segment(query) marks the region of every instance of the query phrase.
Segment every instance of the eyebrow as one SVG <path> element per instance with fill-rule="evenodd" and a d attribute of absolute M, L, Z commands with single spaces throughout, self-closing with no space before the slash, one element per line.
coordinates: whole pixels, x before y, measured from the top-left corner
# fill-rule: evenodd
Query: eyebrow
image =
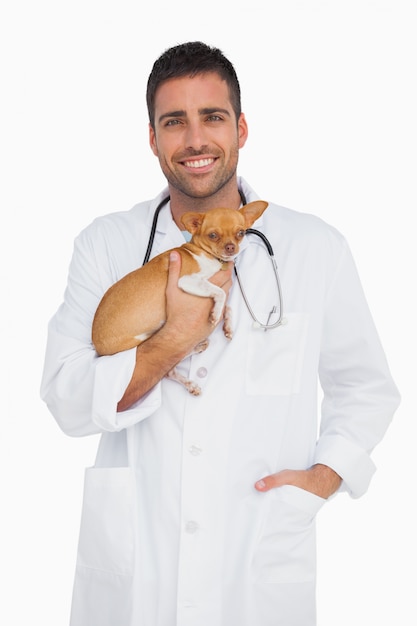
<path fill-rule="evenodd" d="M 220 113 L 224 114 L 229 117 L 231 116 L 230 112 L 226 109 L 221 108 L 217 107 L 207 107 L 205 108 L 199 109 L 199 115 L 208 115 L 216 113 Z M 169 118 L 182 117 L 186 117 L 186 110 L 177 110 L 162 114 L 158 119 L 159 124 L 163 119 Z"/>

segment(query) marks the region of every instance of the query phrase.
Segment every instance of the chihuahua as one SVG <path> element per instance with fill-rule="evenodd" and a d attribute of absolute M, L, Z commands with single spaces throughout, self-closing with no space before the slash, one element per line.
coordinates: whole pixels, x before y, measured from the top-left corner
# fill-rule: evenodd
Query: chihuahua
<path fill-rule="evenodd" d="M 225 307 L 226 294 L 223 289 L 208 281 L 216 272 L 227 267 L 227 263 L 235 258 L 246 231 L 260 217 L 269 204 L 263 201 L 254 201 L 237 210 L 225 208 L 214 209 L 205 213 L 191 212 L 184 213 L 181 219 L 184 228 L 192 234 L 191 241 L 175 249 L 181 256 L 181 270 L 178 285 L 185 292 L 196 295 L 213 298 L 214 303 L 209 320 L 214 328 L 223 316 L 224 320 L 223 331 L 228 340 L 232 338 L 232 332 L 229 307 Z M 166 321 L 166 301 L 165 292 L 167 284 L 170 249 L 152 259 L 142 267 L 131 272 L 110 287 L 101 300 L 94 317 L 92 329 L 92 340 L 98 355 L 109 355 L 129 349 L 139 345 L 160 329 Z M 200 395 L 201 391 L 198 385 L 182 376 L 174 368 L 166 376 L 181 383 L 192 395 Z M 208 339 L 197 345 L 193 353 L 201 352 L 208 347 Z"/>

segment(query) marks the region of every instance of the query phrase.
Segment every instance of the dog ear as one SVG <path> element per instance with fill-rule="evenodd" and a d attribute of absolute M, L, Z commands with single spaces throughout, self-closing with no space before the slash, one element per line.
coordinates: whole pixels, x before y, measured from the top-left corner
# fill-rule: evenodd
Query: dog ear
<path fill-rule="evenodd" d="M 190 212 L 185 212 L 181 217 L 181 222 L 187 231 L 188 231 L 192 234 L 194 234 L 198 231 L 201 226 L 204 217 L 204 213 Z"/>
<path fill-rule="evenodd" d="M 246 228 L 250 228 L 255 221 L 260 217 L 268 206 L 268 202 L 259 200 L 260 201 L 254 201 L 244 206 L 239 210 L 243 215 L 245 219 L 245 224 Z"/>

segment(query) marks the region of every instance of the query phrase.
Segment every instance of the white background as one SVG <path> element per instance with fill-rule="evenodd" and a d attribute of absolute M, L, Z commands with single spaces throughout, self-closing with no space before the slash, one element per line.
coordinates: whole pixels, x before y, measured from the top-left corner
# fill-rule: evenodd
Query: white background
<path fill-rule="evenodd" d="M 62 299 L 74 236 L 97 215 L 130 208 L 135 202 L 156 196 L 164 182 L 147 142 L 145 84 L 153 62 L 166 47 L 197 38 L 220 47 L 233 62 L 239 75 L 250 135 L 241 155 L 239 171 L 264 199 L 321 216 L 345 233 L 350 244 L 403 402 L 386 437 L 373 454 L 378 470 L 367 495 L 356 502 L 343 495 L 329 504 L 319 516 L 319 626 L 370 626 L 382 624 L 416 625 L 415 462 L 416 438 L 416 210 L 416 84 L 417 32 L 416 4 L 413 0 L 287 1 L 245 0 L 213 3 L 88 0 L 16 0 L 0 14 L 1 95 L 1 328 L 7 351 L 2 351 L 1 472 L 0 548 L 2 576 L 1 625 L 67 625 L 79 525 L 84 467 L 93 464 L 98 438 L 72 439 L 62 434 L 38 396 L 48 321 Z"/>

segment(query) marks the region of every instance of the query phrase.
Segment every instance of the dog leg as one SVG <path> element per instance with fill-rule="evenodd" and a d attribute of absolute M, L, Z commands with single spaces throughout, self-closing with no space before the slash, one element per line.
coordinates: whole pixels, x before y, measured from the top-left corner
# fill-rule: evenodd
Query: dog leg
<path fill-rule="evenodd" d="M 217 289 L 220 291 L 213 291 L 211 295 L 214 301 L 214 305 L 210 315 L 209 319 L 214 327 L 220 320 L 223 314 L 224 306 L 226 298 L 225 292 L 220 288 Z"/>
<path fill-rule="evenodd" d="M 233 336 L 232 319 L 231 313 L 231 309 L 230 307 L 226 305 L 224 311 L 224 317 L 223 330 L 224 334 L 227 339 L 231 340 Z"/>
<path fill-rule="evenodd" d="M 197 384 L 183 376 L 174 368 L 166 374 L 166 378 L 177 382 L 185 387 L 191 395 L 198 396 L 201 394 L 201 388 Z"/>
<path fill-rule="evenodd" d="M 195 383 L 189 380 L 180 374 L 178 372 L 175 367 L 167 373 L 166 378 L 173 380 L 181 384 L 193 395 L 197 396 L 201 394 L 201 388 Z M 191 354 L 198 354 L 206 350 L 209 344 L 209 340 L 205 339 L 195 346 Z"/>

